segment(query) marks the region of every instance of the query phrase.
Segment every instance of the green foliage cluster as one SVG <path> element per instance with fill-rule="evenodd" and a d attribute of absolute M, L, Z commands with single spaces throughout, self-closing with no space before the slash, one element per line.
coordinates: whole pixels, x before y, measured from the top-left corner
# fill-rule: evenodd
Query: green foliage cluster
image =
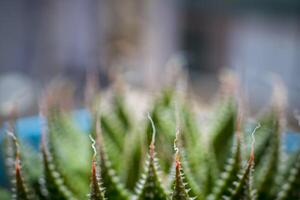
<path fill-rule="evenodd" d="M 166 90 L 153 102 L 149 116 L 150 120 L 146 119 L 135 119 L 132 113 L 133 108 L 128 106 L 122 95 L 116 93 L 109 109 L 99 114 L 99 109 L 92 109 L 93 123 L 93 128 L 90 133 L 91 141 L 87 134 L 81 133 L 72 120 L 69 113 L 56 109 L 49 109 L 46 118 L 40 154 L 33 151 L 28 145 L 21 142 L 17 143 L 11 135 L 7 136 L 4 143 L 7 157 L 7 174 L 11 177 L 12 195 L 0 189 L 1 199 L 32 200 L 76 200 L 81 199 L 100 200 L 104 199 L 111 200 L 188 200 L 192 199 L 205 200 L 217 200 L 221 199 L 240 200 L 300 200 L 300 153 L 285 155 L 282 146 L 282 134 L 283 130 L 280 110 L 273 106 L 256 120 L 260 125 L 255 134 L 251 134 L 255 127 L 243 122 L 238 114 L 237 104 L 233 97 L 224 97 L 221 101 L 209 123 L 200 123 L 188 102 L 179 101 L 173 90 Z"/>

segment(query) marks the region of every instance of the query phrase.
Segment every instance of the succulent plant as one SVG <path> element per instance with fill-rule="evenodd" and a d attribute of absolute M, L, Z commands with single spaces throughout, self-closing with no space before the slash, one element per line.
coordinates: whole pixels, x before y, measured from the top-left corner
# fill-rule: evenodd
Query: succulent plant
<path fill-rule="evenodd" d="M 242 120 L 238 113 L 238 106 L 233 97 L 223 98 L 216 110 L 215 114 L 211 119 L 211 123 L 205 124 L 198 120 L 188 102 L 181 101 L 172 90 L 165 90 L 154 102 L 150 108 L 148 119 L 137 119 L 129 107 L 121 94 L 116 94 L 109 108 L 104 110 L 95 106 L 90 110 L 93 121 L 93 126 L 90 132 L 91 142 L 88 135 L 80 132 L 67 111 L 56 108 L 49 107 L 45 117 L 40 148 L 40 153 L 30 150 L 21 140 L 17 140 L 17 133 L 12 134 L 10 129 L 4 142 L 7 165 L 7 173 L 11 180 L 11 195 L 3 189 L 0 193 L 1 199 L 8 199 L 12 196 L 16 200 L 72 200 L 81 199 L 100 200 L 104 199 L 121 200 L 189 200 L 193 199 L 204 200 L 217 200 L 221 199 L 240 200 L 252 200 L 256 199 L 269 200 L 300 200 L 300 152 L 290 155 L 285 154 L 282 149 L 282 135 L 283 129 L 281 112 L 274 106 L 257 120 L 258 128 Z M 200 126 L 209 127 L 204 129 Z"/>

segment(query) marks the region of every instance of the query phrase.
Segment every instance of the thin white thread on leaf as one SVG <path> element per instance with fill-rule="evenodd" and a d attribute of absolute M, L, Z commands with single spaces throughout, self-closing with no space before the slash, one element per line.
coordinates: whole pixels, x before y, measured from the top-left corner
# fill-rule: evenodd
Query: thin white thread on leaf
<path fill-rule="evenodd" d="M 154 145 L 155 142 L 156 130 L 154 123 L 149 113 L 148 114 L 147 116 L 151 123 L 152 129 L 153 133 L 152 131 L 152 136 L 151 145 Z"/>
<path fill-rule="evenodd" d="M 96 142 L 90 134 L 89 137 L 92 142 L 92 148 L 94 152 L 93 158 L 95 158 L 97 154 L 96 148 L 95 144 L 96 146 Z"/>
<path fill-rule="evenodd" d="M 258 129 L 262 126 L 261 125 L 259 122 L 251 133 L 252 142 L 251 145 L 251 156 L 254 156 L 254 151 L 255 139 L 255 135 L 254 135 L 257 130 Z"/>
<path fill-rule="evenodd" d="M 257 130 L 258 129 L 262 126 L 261 125 L 259 122 L 254 129 L 251 134 L 252 141 L 252 145 L 256 144 L 255 143 L 255 136 L 254 135 Z"/>

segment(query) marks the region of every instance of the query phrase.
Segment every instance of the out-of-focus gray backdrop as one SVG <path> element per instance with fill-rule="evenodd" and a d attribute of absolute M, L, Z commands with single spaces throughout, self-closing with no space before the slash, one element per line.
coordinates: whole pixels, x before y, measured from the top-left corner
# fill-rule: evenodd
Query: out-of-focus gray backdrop
<path fill-rule="evenodd" d="M 293 123 L 293 111 L 300 108 L 300 83 L 299 79 L 300 73 L 300 0 L 254 0 L 250 2 L 245 0 L 225 1 L 165 0 L 148 0 L 144 1 L 134 0 L 1 0 L 0 5 L 0 114 L 3 119 L 8 115 L 12 102 L 18 102 L 20 115 L 36 114 L 38 107 L 38 97 L 50 81 L 64 79 L 73 80 L 78 97 L 82 96 L 87 72 L 97 72 L 103 87 L 109 83 L 111 73 L 121 73 L 129 83 L 140 88 L 155 88 L 162 84 L 166 76 L 168 63 L 173 60 L 181 60 L 188 74 L 189 81 L 194 92 L 199 95 L 199 103 L 208 104 L 217 91 L 219 73 L 227 68 L 231 68 L 239 74 L 244 91 L 254 113 L 258 111 L 266 105 L 271 94 L 273 74 L 278 74 L 288 89 L 289 118 Z"/>

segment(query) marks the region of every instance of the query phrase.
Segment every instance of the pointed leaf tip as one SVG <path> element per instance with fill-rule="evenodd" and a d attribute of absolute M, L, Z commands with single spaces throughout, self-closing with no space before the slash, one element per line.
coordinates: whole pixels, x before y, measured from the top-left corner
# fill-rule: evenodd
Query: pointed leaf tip
<path fill-rule="evenodd" d="M 179 156 L 178 157 L 176 153 L 176 161 L 174 182 L 174 186 L 172 194 L 172 200 L 188 200 L 190 199 L 189 194 L 188 194 L 191 189 L 186 187 L 189 184 L 184 181 L 185 177 L 181 164 Z"/>
<path fill-rule="evenodd" d="M 101 187 L 101 183 L 99 182 L 99 178 L 98 178 L 96 162 L 94 159 L 92 162 L 92 169 L 91 186 L 90 185 L 91 189 L 89 196 L 89 199 L 92 200 L 104 200 L 105 198 L 104 199 L 103 189 Z"/>
<path fill-rule="evenodd" d="M 24 179 L 21 172 L 20 157 L 19 149 L 19 145 L 16 137 L 13 132 L 9 131 L 7 131 L 7 134 L 12 138 L 15 145 L 16 150 L 15 161 L 15 183 L 14 187 L 15 187 L 14 193 L 15 199 L 19 200 L 28 200 L 30 199 L 28 194 L 27 187 L 25 184 Z"/>

